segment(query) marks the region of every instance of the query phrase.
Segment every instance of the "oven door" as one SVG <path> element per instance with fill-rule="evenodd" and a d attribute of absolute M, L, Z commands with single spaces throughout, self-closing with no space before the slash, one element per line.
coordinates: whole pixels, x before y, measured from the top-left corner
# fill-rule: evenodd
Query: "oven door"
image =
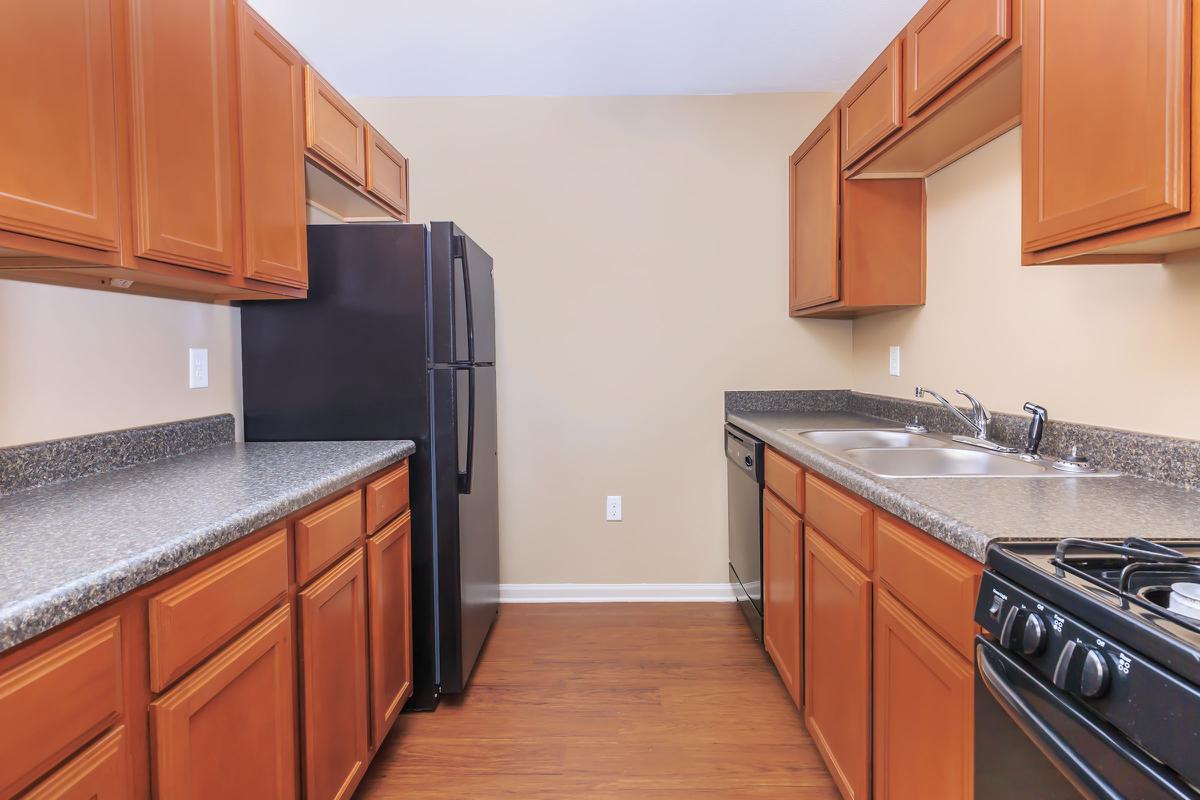
<path fill-rule="evenodd" d="M 1084 707 L 1043 680 L 982 635 L 976 639 L 975 732 L 975 800 L 1067 800 L 1157 800 L 1161 798 L 1196 800 L 1200 795 L 1122 736 L 1115 728 L 1093 717 Z"/>

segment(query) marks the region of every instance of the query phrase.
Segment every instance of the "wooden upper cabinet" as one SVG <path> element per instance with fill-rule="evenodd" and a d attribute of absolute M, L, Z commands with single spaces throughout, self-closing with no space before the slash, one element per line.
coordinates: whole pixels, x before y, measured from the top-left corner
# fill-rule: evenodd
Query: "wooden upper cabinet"
<path fill-rule="evenodd" d="M 806 527 L 804 535 L 804 616 L 805 720 L 809 731 L 845 800 L 866 800 L 870 792 L 871 734 L 871 655 L 872 645 L 871 610 L 872 581 L 811 527 Z"/>
<path fill-rule="evenodd" d="M 129 751 L 124 725 L 111 731 L 85 749 L 26 794 L 21 796 L 21 800 L 128 800 L 136 795 L 130 769 Z"/>
<path fill-rule="evenodd" d="M 365 187 L 368 192 L 393 208 L 402 215 L 408 215 L 408 160 L 372 127 L 368 125 L 366 129 L 366 176 Z"/>
<path fill-rule="evenodd" d="M 150 705 L 154 796 L 160 798 L 189 798 L 250 797 L 266 800 L 290 800 L 295 797 L 295 714 L 293 625 L 289 607 L 283 605 Z"/>
<path fill-rule="evenodd" d="M 57 2 L 5 2 L 0 11 L 0 70 L 5 76 L 0 91 L 0 229 L 114 252 L 119 245 L 116 110 L 110 0 L 61 0 Z"/>
<path fill-rule="evenodd" d="M 368 757 L 368 694 L 366 578 L 361 547 L 332 567 L 299 595 L 301 621 L 302 687 L 305 797 L 309 800 L 339 800 L 350 796 L 365 770 Z"/>
<path fill-rule="evenodd" d="M 1027 253 L 1186 212 L 1190 204 L 1190 3 L 1183 0 L 1132 2 L 1125 0 L 1027 0 L 1024 8 L 1022 177 L 1023 239 Z"/>
<path fill-rule="evenodd" d="M 239 83 L 244 213 L 245 277 L 297 287 L 307 287 L 306 226 L 306 191 L 304 173 L 304 110 L 303 61 L 299 53 L 245 4 L 240 4 L 238 31 L 240 76 Z"/>
<path fill-rule="evenodd" d="M 839 105 L 841 120 L 841 158 L 843 166 L 849 166 L 903 125 L 902 99 L 903 36 L 893 41 L 846 93 Z"/>
<path fill-rule="evenodd" d="M 366 546 L 369 595 L 372 733 L 374 744 L 377 748 L 396 719 L 413 689 L 411 567 L 411 514 L 406 514 L 367 540 Z"/>
<path fill-rule="evenodd" d="M 802 621 L 801 610 L 802 602 L 801 571 L 803 530 L 800 517 L 769 490 L 765 488 L 763 496 L 763 583 L 764 645 L 794 703 L 800 707 L 804 681 L 801 661 Z"/>
<path fill-rule="evenodd" d="M 883 589 L 877 593 L 874 642 L 874 800 L 907 800 L 911 798 L 938 798 L 942 800 L 969 800 L 973 795 L 973 694 L 974 668 Z"/>
<path fill-rule="evenodd" d="M 132 97 L 131 129 L 134 177 L 136 256 L 223 273 L 237 273 L 241 261 L 240 242 L 241 218 L 239 202 L 237 112 L 234 67 L 235 0 L 190 0 L 186 2 L 162 2 L 158 0 L 129 0 Z"/>
<path fill-rule="evenodd" d="M 839 203 L 841 183 L 838 136 L 840 116 L 836 107 L 815 129 L 790 158 L 790 275 L 789 304 L 792 312 L 835 301 L 839 298 Z"/>
<path fill-rule="evenodd" d="M 929 0 L 905 27 L 905 111 L 910 117 L 1012 37 L 1012 0 Z"/>
<path fill-rule="evenodd" d="M 339 171 L 360 187 L 366 182 L 366 153 L 365 146 L 366 124 L 361 114 L 310 66 L 305 65 L 306 146 L 323 163 Z"/>

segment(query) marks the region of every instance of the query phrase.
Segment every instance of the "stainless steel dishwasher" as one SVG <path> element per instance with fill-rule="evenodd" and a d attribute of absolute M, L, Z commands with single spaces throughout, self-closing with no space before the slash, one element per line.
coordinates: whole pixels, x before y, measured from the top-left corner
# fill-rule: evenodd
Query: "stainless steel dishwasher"
<path fill-rule="evenodd" d="M 756 639 L 761 643 L 763 630 L 762 569 L 762 524 L 763 442 L 739 429 L 727 423 L 724 438 L 728 478 L 728 508 L 729 570 L 731 587 Z"/>

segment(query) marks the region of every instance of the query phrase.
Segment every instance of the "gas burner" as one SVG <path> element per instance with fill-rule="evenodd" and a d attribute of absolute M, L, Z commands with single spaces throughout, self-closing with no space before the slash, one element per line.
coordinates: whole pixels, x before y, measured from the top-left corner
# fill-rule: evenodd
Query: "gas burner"
<path fill-rule="evenodd" d="M 1171 585 L 1168 597 L 1168 606 L 1170 610 L 1182 616 L 1196 620 L 1200 620 L 1200 583 L 1190 582 L 1179 582 Z"/>

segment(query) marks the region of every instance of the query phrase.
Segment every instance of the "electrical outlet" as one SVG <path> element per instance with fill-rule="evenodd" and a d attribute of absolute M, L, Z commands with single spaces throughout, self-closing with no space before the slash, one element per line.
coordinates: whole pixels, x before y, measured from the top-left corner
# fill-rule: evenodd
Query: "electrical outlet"
<path fill-rule="evenodd" d="M 891 346 L 889 349 L 889 376 L 900 376 L 900 346 Z"/>
<path fill-rule="evenodd" d="M 190 348 L 188 352 L 189 360 L 189 388 L 193 389 L 209 387 L 208 348 Z"/>
<path fill-rule="evenodd" d="M 622 496 L 608 496 L 606 504 L 606 521 L 622 521 Z"/>

